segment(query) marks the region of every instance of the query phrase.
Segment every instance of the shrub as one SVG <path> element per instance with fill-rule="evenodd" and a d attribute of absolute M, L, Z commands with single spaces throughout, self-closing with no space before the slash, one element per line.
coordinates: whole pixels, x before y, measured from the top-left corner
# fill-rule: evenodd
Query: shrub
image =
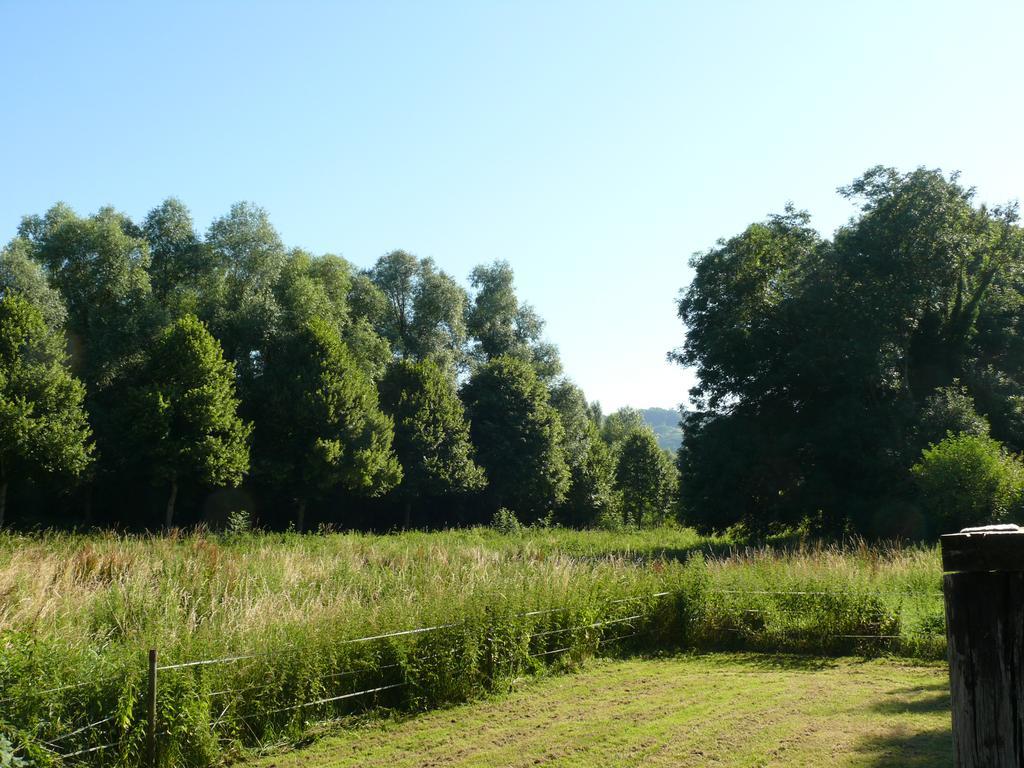
<path fill-rule="evenodd" d="M 513 511 L 501 506 L 495 513 L 492 519 L 491 527 L 501 534 L 515 534 L 522 531 L 522 525 Z"/>
<path fill-rule="evenodd" d="M 965 526 L 1002 522 L 1019 509 L 1024 491 L 1024 464 L 1018 456 L 1007 453 L 1001 443 L 989 437 L 965 434 L 947 436 L 943 441 L 924 449 L 920 460 L 911 470 L 921 492 L 923 505 L 933 524 L 941 532 L 956 531 Z"/>

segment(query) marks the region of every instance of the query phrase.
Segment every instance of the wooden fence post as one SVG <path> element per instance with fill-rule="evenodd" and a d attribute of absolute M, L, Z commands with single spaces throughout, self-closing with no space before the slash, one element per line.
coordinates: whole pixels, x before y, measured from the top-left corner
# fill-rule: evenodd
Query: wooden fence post
<path fill-rule="evenodd" d="M 954 748 L 958 768 L 1017 768 L 1024 765 L 1024 529 L 1015 525 L 965 529 L 959 533 L 941 536 L 941 541 Z"/>
<path fill-rule="evenodd" d="M 157 764 L 156 733 L 156 710 L 157 688 L 157 652 L 154 648 L 149 653 L 149 668 L 147 698 L 146 768 L 156 768 Z"/>

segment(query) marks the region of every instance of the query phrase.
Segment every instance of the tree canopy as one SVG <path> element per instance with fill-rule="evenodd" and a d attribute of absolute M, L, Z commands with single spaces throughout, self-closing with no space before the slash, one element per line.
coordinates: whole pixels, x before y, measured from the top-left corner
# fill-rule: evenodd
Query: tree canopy
<path fill-rule="evenodd" d="M 551 405 L 548 391 L 529 362 L 505 354 L 480 366 L 463 388 L 461 393 L 470 418 L 472 440 L 477 448 L 479 461 L 489 478 L 488 494 L 491 508 L 508 507 L 523 519 L 535 520 L 553 511 L 565 500 L 570 478 L 564 450 L 564 430 L 557 412 Z"/>
<path fill-rule="evenodd" d="M 110 206 L 84 217 L 60 202 L 44 213 L 24 217 L 14 238 L 0 252 L 0 298 L 20 296 L 44 322 L 51 366 L 79 379 L 83 450 L 92 460 L 62 473 L 76 482 L 18 484 L 15 524 L 113 524 L 139 530 L 162 518 L 166 524 L 223 523 L 230 511 L 247 510 L 260 525 L 305 524 L 307 515 L 325 524 L 384 529 L 401 523 L 433 526 L 490 520 L 493 502 L 513 505 L 528 518 L 555 513 L 565 522 L 588 525 L 615 500 L 612 454 L 598 438 L 600 407 L 559 377 L 558 349 L 543 337 L 543 319 L 516 294 L 512 266 L 502 262 L 477 266 L 467 278 L 468 290 L 429 259 L 396 249 L 365 270 L 334 254 L 317 254 L 285 245 L 265 210 L 250 202 L 237 203 L 200 233 L 185 203 L 168 197 L 138 222 Z M 34 462 L 40 475 L 57 475 L 60 462 Z M 498 445 L 483 445 L 499 432 L 499 423 L 513 430 Z"/>
<path fill-rule="evenodd" d="M 83 407 L 84 387 L 66 368 L 63 335 L 48 327 L 42 311 L 14 292 L 0 296 L 0 527 L 4 523 L 9 485 L 12 481 L 32 477 L 38 479 L 55 474 L 75 477 L 83 472 L 91 460 L 90 432 Z"/>
<path fill-rule="evenodd" d="M 336 328 L 321 318 L 314 318 L 294 333 L 276 338 L 267 350 L 261 382 L 263 410 L 256 422 L 256 448 L 260 469 L 267 480 L 291 488 L 296 505 L 296 525 L 304 528 L 306 503 L 338 487 L 360 495 L 379 496 L 394 488 L 402 478 L 402 469 L 392 449 L 393 421 L 379 410 L 377 392 L 368 376 L 360 370 Z"/>
<path fill-rule="evenodd" d="M 141 385 L 134 391 L 133 436 L 151 469 L 154 480 L 168 484 L 170 489 L 164 520 L 166 529 L 172 526 L 179 483 L 188 477 L 206 486 L 237 486 L 249 469 L 249 439 L 252 426 L 242 421 L 237 414 L 239 401 L 235 393 L 234 365 L 224 360 L 219 343 L 196 317 L 187 315 L 167 327 L 156 340 L 141 374 Z"/>
<path fill-rule="evenodd" d="M 469 428 L 464 409 L 451 380 L 437 364 L 430 360 L 419 362 L 400 360 L 392 364 L 380 385 L 381 409 L 393 418 L 395 431 L 394 449 L 402 468 L 402 481 L 394 492 L 403 500 L 406 528 L 413 503 L 425 497 L 444 497 L 481 490 L 486 484 L 484 472 L 473 460 L 474 448 L 470 441 Z"/>
<path fill-rule="evenodd" d="M 671 357 L 696 369 L 699 383 L 690 393 L 697 410 L 687 415 L 679 460 L 684 518 L 709 528 L 741 521 L 759 530 L 809 519 L 830 532 L 852 528 L 866 534 L 892 535 L 906 532 L 918 500 L 908 474 L 924 439 L 934 440 L 942 389 L 963 386 L 996 436 L 1016 452 L 1022 449 L 1019 400 L 1024 393 L 1024 350 L 1020 317 L 1023 238 L 1014 206 L 988 208 L 974 203 L 974 191 L 961 186 L 957 177 L 922 168 L 905 174 L 878 166 L 839 191 L 860 206 L 859 214 L 827 240 L 811 228 L 809 215 L 792 207 L 693 257 L 694 279 L 679 299 L 678 310 L 687 330 L 685 342 Z"/>

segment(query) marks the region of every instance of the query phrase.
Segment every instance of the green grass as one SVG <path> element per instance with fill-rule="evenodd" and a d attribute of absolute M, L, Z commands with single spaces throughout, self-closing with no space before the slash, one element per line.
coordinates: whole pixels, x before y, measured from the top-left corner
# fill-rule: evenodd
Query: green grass
<path fill-rule="evenodd" d="M 82 756 L 97 766 L 137 766 L 142 746 L 146 649 L 158 648 L 162 664 L 245 655 L 235 662 L 161 672 L 159 706 L 163 764 L 202 768 L 260 745 L 301 739 L 312 722 L 358 712 L 372 702 L 402 712 L 425 710 L 507 690 L 512 680 L 593 657 L 670 649 L 743 649 L 825 654 L 897 655 L 921 659 L 941 658 L 944 651 L 940 568 L 937 548 L 844 546 L 746 549 L 677 528 L 621 533 L 546 530 L 503 536 L 486 529 L 377 536 L 356 534 L 147 537 L 0 534 L 0 729 L 40 765 L 59 765 L 55 752 L 67 753 L 115 742 L 118 747 Z M 346 699 L 292 711 L 294 705 L 401 682 L 378 697 Z M 349 642 L 354 638 L 437 624 L 444 629 L 367 643 Z M 76 734 L 78 727 L 112 716 L 102 727 Z"/>
<path fill-rule="evenodd" d="M 590 661 L 579 674 L 535 680 L 517 687 L 511 695 L 407 718 L 364 720 L 299 751 L 274 754 L 247 764 L 255 768 L 307 768 L 447 766 L 652 766 L 817 766 L 899 767 L 953 765 L 947 674 L 943 666 L 843 658 L 828 660 L 750 655 L 712 654 L 703 656 L 620 661 Z"/>

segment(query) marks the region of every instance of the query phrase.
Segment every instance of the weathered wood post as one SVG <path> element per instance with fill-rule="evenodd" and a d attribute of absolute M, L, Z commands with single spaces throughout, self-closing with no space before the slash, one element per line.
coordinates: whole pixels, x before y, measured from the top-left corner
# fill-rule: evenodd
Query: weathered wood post
<path fill-rule="evenodd" d="M 1024 765 L 1024 529 L 1014 525 L 967 529 L 941 538 L 954 748 L 957 768 L 1018 768 Z"/>

